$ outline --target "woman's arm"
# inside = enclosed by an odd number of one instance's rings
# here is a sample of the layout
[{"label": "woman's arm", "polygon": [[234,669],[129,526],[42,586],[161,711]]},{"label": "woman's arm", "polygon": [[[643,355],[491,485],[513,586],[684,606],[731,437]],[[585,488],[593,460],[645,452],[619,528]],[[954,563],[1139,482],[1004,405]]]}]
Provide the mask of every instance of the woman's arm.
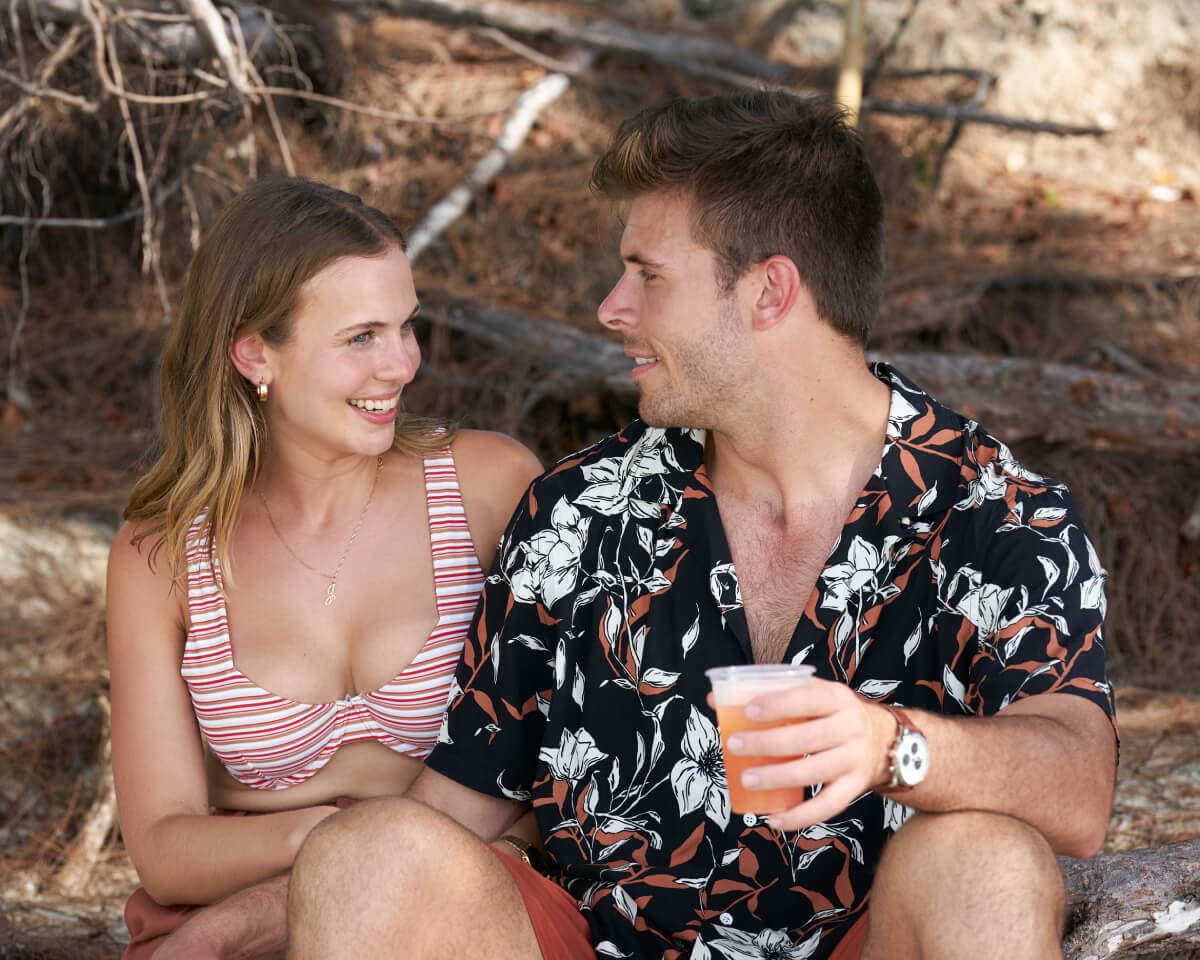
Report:
[{"label": "woman's arm", "polygon": [[336,810],[332,807],[312,807],[246,818],[208,816],[208,791],[202,742],[187,689],[180,672],[185,631],[184,606],[187,597],[173,586],[162,554],[152,572],[147,561],[149,539],[139,548],[130,543],[133,530],[128,523],[119,530],[109,555],[107,597],[108,644],[111,680],[113,765],[122,832],[127,848],[148,894],[161,904],[208,903],[289,868],[304,837],[315,824]]}]

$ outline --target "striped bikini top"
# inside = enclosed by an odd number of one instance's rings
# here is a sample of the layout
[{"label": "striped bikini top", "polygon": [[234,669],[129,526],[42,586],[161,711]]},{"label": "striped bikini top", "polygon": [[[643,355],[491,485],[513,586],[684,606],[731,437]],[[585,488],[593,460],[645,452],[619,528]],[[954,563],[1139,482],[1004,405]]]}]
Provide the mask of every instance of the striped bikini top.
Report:
[{"label": "striped bikini top", "polygon": [[181,668],[201,731],[210,748],[234,778],[248,787],[276,790],[303,783],[318,772],[341,745],[375,739],[399,753],[423,759],[431,751],[438,734],[452,679],[484,580],[470,536],[452,455],[448,447],[424,459],[424,477],[431,539],[438,623],[412,662],[380,689],[321,704],[300,703],[273,694],[258,686],[235,666],[224,598],[218,588],[219,573],[208,558],[205,512],[189,528],[187,558],[190,623]]}]

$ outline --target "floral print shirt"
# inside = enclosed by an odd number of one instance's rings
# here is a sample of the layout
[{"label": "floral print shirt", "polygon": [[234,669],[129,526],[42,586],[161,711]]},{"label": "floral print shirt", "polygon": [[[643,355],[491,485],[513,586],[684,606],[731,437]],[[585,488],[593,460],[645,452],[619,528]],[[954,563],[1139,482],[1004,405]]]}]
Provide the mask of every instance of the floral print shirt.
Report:
[{"label": "floral print shirt", "polygon": [[[790,833],[775,832],[760,817],[731,813],[705,668],[753,660],[739,584],[703,459],[703,432],[651,428],[639,422],[561,463],[533,484],[504,535],[465,646],[430,767],[476,790],[533,804],[545,846],[589,921],[599,957],[802,960],[827,957],[864,908],[882,846],[910,811],[892,799],[866,792],[832,820]],[[960,716],[992,715],[1015,699],[1052,691],[1080,695],[1113,716],[1102,638],[1105,575],[1067,488],[1028,470],[979,426],[943,407],[886,364],[873,370],[892,390],[885,446],[879,466],[858,498],[791,638],[785,660],[814,664],[818,676],[846,682],[864,697]]]}]

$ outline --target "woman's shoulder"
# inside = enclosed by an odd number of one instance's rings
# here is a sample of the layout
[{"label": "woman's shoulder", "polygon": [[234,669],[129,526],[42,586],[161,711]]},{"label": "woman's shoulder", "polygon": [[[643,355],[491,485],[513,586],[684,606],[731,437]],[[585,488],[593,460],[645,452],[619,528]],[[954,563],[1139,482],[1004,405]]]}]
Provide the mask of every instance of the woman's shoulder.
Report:
[{"label": "woman's shoulder", "polygon": [[133,578],[145,582],[164,578],[169,581],[170,575],[166,562],[163,523],[150,518],[126,519],[117,530],[110,547],[108,565],[110,581],[114,573],[126,578]]},{"label": "woman's shoulder", "polygon": [[459,431],[450,445],[461,482],[482,481],[507,489],[516,488],[514,495],[519,494],[532,480],[543,472],[542,464],[534,453],[521,442],[504,433],[474,429]]},{"label": "woman's shoulder", "polygon": [[494,548],[514,511],[532,481],[544,471],[540,461],[528,448],[510,436],[492,431],[464,430],[457,435],[451,445],[472,537],[476,545],[481,564],[486,571],[490,566]]}]

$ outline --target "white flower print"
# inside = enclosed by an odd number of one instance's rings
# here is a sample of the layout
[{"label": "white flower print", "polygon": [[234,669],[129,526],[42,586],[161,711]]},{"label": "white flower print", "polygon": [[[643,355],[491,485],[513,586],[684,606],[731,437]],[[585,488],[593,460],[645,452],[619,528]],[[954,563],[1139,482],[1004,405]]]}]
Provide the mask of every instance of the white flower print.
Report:
[{"label": "white flower print", "polygon": [[711,721],[691,705],[682,745],[683,757],[676,762],[669,776],[681,814],[691,813],[703,806],[707,817],[723,827],[728,825],[730,817],[730,805],[718,731]]},{"label": "white flower print", "polygon": [[509,574],[509,582],[514,599],[519,602],[532,603],[539,601],[549,610],[558,600],[574,592],[578,577],[582,549],[586,541],[591,518],[584,518],[565,498],[559,500],[551,512],[551,529],[540,531],[519,545],[508,556],[505,566],[510,570],[520,560],[522,566]]},{"label": "white flower print", "polygon": [[956,510],[968,510],[978,506],[989,500],[1004,500],[1010,480],[997,470],[995,463],[991,462],[982,466],[978,476],[968,484],[967,495],[954,505]]},{"label": "white flower print", "polygon": [[552,775],[557,780],[575,781],[581,779],[588,770],[597,762],[607,759],[608,755],[598,749],[592,736],[586,729],[582,728],[575,732],[564,729],[561,734],[559,745],[556,749],[544,747],[539,751],[539,759],[549,764]]},{"label": "white flower print", "polygon": [[848,550],[846,561],[832,565],[821,573],[821,578],[828,586],[820,607],[844,612],[851,597],[864,594],[885,601],[899,593],[899,587],[890,583],[880,589],[878,573],[884,572],[891,562],[891,550],[899,538],[887,537],[881,550],[861,536],[855,536]]},{"label": "white flower print", "polygon": [[733,563],[721,563],[712,567],[709,574],[709,590],[723,615],[732,610],[741,608],[743,604],[739,581]]},{"label": "white flower print", "polygon": [[905,432],[903,428],[906,423],[917,415],[918,411],[903,395],[898,388],[891,391],[887,432],[887,438],[894,439],[901,437]]},{"label": "white flower print", "polygon": [[767,929],[754,934],[730,927],[721,930],[719,935],[707,945],[720,951],[730,960],[807,960],[817,949],[821,936],[821,931],[817,931],[805,941],[794,945],[785,929]]},{"label": "white flower print", "polygon": [[658,518],[660,510],[658,502],[645,500],[632,496],[640,481],[648,477],[667,473],[673,466],[664,462],[664,451],[668,452],[665,430],[650,428],[619,458],[608,458],[580,467],[590,485],[573,501],[577,505],[612,517],[627,512],[644,519]]},{"label": "white flower print", "polygon": [[913,808],[898,802],[888,797],[883,797],[883,826],[884,830],[897,831],[916,812]]},{"label": "white flower print", "polygon": [[954,605],[954,610],[969,620],[984,637],[994,636],[1007,623],[1001,618],[1006,605],[1015,588],[1002,588],[997,585],[982,582],[982,573],[967,566],[961,569],[958,574],[966,577],[970,588]]},{"label": "white flower print", "polygon": [[1107,573],[1103,568],[1090,538],[1085,536],[1084,540],[1088,556],[1091,577],[1080,582],[1081,597],[1080,604],[1083,608],[1097,610],[1102,619],[1106,613],[1106,599],[1104,587],[1107,577]]}]

